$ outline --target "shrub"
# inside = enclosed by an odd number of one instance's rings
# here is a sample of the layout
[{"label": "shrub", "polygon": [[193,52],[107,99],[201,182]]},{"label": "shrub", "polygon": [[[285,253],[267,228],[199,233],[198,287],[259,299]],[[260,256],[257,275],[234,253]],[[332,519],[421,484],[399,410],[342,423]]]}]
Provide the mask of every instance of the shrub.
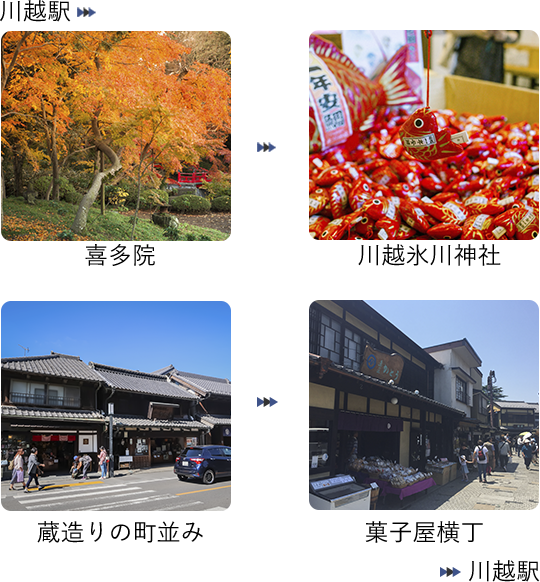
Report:
[{"label": "shrub", "polygon": [[231,178],[230,174],[226,174],[222,172],[218,172],[220,173],[213,177],[211,182],[205,183],[203,188],[211,193],[207,196],[211,199],[217,198],[223,196],[231,196]]},{"label": "shrub", "polygon": [[106,188],[106,197],[108,203],[115,207],[123,207],[131,194],[125,190],[120,186],[115,186],[111,188]]},{"label": "shrub", "polygon": [[231,196],[220,196],[212,200],[212,210],[219,212],[231,212]]},{"label": "shrub", "polygon": [[203,214],[209,212],[211,208],[211,202],[204,198],[193,195],[182,195],[172,199],[171,204],[174,210],[181,213],[198,214]]}]

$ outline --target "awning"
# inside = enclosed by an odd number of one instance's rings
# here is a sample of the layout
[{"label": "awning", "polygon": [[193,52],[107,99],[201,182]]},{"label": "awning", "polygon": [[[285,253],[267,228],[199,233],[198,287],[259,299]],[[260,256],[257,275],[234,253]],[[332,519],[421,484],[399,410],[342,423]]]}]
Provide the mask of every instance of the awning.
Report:
[{"label": "awning", "polygon": [[340,411],[338,419],[338,430],[345,430],[363,432],[401,432],[403,429],[403,420],[398,418],[390,417],[373,416],[350,412]]}]

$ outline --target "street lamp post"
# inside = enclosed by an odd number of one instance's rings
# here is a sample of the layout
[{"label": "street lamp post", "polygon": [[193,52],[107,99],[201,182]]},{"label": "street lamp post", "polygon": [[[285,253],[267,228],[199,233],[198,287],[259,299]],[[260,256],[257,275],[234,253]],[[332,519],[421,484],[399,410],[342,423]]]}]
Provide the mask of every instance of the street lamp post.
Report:
[{"label": "street lamp post", "polygon": [[114,466],[113,445],[113,423],[114,407],[114,403],[108,403],[109,427],[109,476],[110,478],[114,477]]},{"label": "street lamp post", "polygon": [[493,381],[497,382],[496,381],[495,373],[492,369],[489,373],[488,380],[488,390],[490,401],[490,426],[493,430],[494,427],[493,416],[493,409],[494,405],[493,398]]}]

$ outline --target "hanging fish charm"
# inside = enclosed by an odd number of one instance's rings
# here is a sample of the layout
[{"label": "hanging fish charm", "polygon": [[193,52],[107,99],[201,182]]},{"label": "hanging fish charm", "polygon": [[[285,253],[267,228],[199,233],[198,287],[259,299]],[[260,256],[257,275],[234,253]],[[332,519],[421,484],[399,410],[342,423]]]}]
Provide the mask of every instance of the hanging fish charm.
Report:
[{"label": "hanging fish charm", "polygon": [[387,106],[409,106],[421,103],[421,99],[416,95],[408,83],[407,72],[408,45],[403,45],[387,63],[375,79],[368,79],[348,56],[343,53],[332,43],[314,34],[310,36],[309,67],[309,143],[310,153],[324,151],[344,143],[356,132],[371,129],[374,122],[373,114]]},{"label": "hanging fish charm", "polygon": [[462,132],[452,135],[448,129],[439,129],[436,117],[429,107],[417,109],[405,122],[399,132],[402,145],[409,155],[420,161],[430,161],[459,154],[464,150],[462,145],[468,142],[467,132]]}]

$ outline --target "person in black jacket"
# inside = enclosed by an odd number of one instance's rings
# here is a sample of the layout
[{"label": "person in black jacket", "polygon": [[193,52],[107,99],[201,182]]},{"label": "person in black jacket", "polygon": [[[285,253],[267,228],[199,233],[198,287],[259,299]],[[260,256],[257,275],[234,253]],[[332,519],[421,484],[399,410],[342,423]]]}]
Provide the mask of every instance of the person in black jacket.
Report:
[{"label": "person in black jacket", "polygon": [[491,30],[474,30],[472,31],[451,31],[457,38],[455,49],[457,53],[457,64],[452,74],[488,81],[502,83],[504,82],[504,43],[515,43],[519,39],[520,31]]},{"label": "person in black jacket", "polygon": [[39,464],[37,457],[37,449],[32,447],[31,452],[28,460],[28,464],[27,468],[28,472],[28,480],[25,486],[24,491],[25,493],[29,493],[29,489],[30,483],[34,480],[38,490],[43,490],[44,486],[39,484],[38,477],[39,467],[44,467],[44,464]]}]

